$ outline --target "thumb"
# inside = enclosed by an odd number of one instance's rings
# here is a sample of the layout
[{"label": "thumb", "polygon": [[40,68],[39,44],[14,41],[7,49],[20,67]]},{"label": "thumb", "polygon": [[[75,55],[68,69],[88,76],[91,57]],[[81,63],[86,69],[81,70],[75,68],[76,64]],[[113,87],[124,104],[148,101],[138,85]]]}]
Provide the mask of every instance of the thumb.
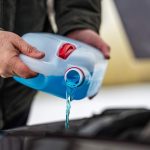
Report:
[{"label": "thumb", "polygon": [[18,38],[13,41],[15,42],[13,42],[15,47],[22,53],[26,55],[31,57],[40,59],[44,57],[46,55],[42,52],[41,52],[34,47],[30,45],[21,38],[19,36]]}]

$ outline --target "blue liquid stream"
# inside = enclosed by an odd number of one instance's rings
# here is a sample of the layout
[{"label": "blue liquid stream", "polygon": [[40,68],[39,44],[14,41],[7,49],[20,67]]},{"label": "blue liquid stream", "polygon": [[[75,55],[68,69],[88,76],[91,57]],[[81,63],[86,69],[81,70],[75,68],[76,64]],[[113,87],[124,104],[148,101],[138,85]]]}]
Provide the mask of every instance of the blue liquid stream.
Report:
[{"label": "blue liquid stream", "polygon": [[73,96],[75,88],[73,88],[67,87],[66,92],[66,116],[65,127],[66,129],[69,128],[69,118],[71,107],[71,101],[73,100]]}]

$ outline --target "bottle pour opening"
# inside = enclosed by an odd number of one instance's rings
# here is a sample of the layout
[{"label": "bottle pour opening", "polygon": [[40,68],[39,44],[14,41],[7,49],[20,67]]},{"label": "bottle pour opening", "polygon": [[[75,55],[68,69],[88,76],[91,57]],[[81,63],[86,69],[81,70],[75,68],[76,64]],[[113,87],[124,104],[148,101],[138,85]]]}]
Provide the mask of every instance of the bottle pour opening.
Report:
[{"label": "bottle pour opening", "polygon": [[83,69],[81,69],[77,67],[71,67],[73,68],[69,68],[66,72],[65,75],[64,79],[65,77],[65,81],[67,86],[72,88],[77,87],[81,85],[84,79],[84,74],[82,70]]}]

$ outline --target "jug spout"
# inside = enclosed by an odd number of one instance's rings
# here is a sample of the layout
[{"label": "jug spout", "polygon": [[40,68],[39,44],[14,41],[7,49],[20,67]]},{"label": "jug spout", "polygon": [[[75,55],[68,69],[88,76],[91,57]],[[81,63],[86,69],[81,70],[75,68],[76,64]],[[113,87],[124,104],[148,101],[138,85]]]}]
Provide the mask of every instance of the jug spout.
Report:
[{"label": "jug spout", "polygon": [[75,66],[73,67],[72,67],[68,69],[67,70],[65,73],[64,80],[65,78],[66,86],[67,86],[71,88],[74,88],[79,86],[83,83],[86,78],[86,81],[88,77],[89,79],[89,72],[84,68],[82,68]]}]

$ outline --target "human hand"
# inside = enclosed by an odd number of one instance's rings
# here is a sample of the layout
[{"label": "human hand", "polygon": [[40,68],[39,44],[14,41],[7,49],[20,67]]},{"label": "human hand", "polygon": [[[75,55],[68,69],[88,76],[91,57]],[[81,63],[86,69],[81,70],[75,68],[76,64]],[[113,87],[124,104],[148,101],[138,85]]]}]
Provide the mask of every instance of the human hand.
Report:
[{"label": "human hand", "polygon": [[77,40],[81,41],[90,45],[99,49],[103,54],[106,59],[109,59],[110,57],[110,48],[100,37],[97,33],[90,29],[79,29],[81,30],[77,30],[70,32],[71,33],[67,34],[67,37]]},{"label": "human hand", "polygon": [[16,75],[21,76],[19,77],[27,78],[31,77],[36,76],[37,73],[32,71],[20,60],[19,55],[21,53],[34,58],[40,59],[44,57],[44,53],[38,51],[38,50],[27,43],[20,37],[16,34],[11,32],[4,31],[0,31],[0,76],[5,77],[10,77]]}]

